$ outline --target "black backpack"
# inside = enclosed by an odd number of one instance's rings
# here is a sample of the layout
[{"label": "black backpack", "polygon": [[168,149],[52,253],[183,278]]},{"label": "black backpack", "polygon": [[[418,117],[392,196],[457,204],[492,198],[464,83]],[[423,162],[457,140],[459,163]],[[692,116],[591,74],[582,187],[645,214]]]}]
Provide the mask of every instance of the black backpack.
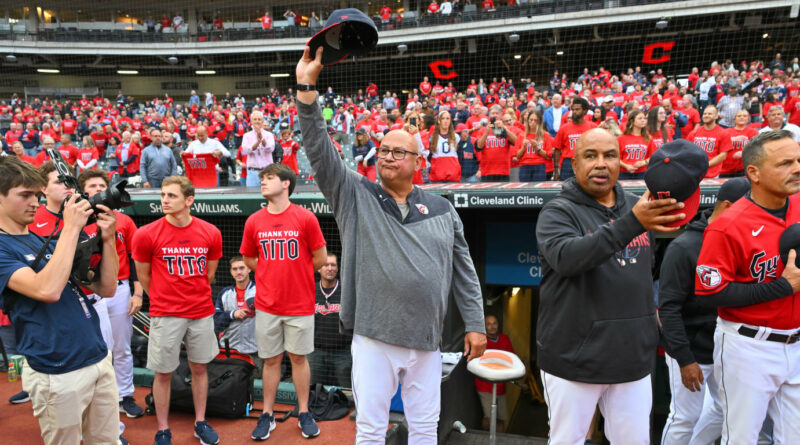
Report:
[{"label": "black backpack", "polygon": [[[321,384],[315,384],[310,386],[309,397],[309,411],[317,421],[335,420],[340,419],[348,415],[351,408],[350,403],[347,397],[341,389],[337,387],[331,387],[327,389]],[[298,417],[298,409],[296,406],[290,415]]]},{"label": "black backpack", "polygon": [[[207,365],[208,381],[208,391],[206,415],[210,417],[233,418],[240,418],[249,416],[249,410],[253,403],[254,365],[250,357],[233,350],[221,350],[220,355]],[[170,403],[170,410],[193,413],[194,407],[191,387],[192,378],[186,355],[182,350],[178,368],[172,373]],[[149,413],[155,413],[152,392],[146,399]]]}]

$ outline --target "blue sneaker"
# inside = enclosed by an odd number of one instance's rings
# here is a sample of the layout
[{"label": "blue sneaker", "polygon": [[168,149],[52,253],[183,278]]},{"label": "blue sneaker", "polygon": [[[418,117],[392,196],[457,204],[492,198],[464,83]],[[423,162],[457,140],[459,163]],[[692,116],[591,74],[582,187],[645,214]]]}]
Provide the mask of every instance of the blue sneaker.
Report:
[{"label": "blue sneaker", "polygon": [[154,445],[172,445],[172,435],[169,429],[161,430],[157,431],[155,438]]},{"label": "blue sneaker", "polygon": [[275,419],[273,415],[267,413],[263,413],[259,418],[256,427],[251,435],[251,439],[259,441],[268,439],[271,432],[276,428],[276,424]]},{"label": "blue sneaker", "polygon": [[217,433],[210,426],[206,420],[195,423],[194,430],[194,436],[199,439],[202,445],[214,445],[219,443],[219,437]]},{"label": "blue sneaker", "polygon": [[24,391],[22,391],[18,393],[9,398],[9,403],[14,404],[18,404],[25,403],[30,401],[30,398],[28,393]]},{"label": "blue sneaker", "polygon": [[312,415],[308,412],[299,413],[299,418],[298,425],[301,430],[303,438],[312,438],[317,436],[320,434],[320,430],[315,421]]}]

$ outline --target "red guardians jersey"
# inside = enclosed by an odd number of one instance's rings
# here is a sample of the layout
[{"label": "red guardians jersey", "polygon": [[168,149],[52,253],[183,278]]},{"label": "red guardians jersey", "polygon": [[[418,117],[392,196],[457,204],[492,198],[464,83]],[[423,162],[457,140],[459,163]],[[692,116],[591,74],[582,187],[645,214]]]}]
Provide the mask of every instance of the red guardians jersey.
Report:
[{"label": "red guardians jersey", "polygon": [[[137,230],[136,225],[130,217],[117,211],[113,211],[117,218],[116,235],[116,247],[119,260],[119,265],[118,280],[125,280],[130,278],[130,269],[129,254],[132,250],[132,246],[133,238]],[[97,225],[94,223],[85,227],[84,232],[91,236],[95,236],[97,231]]]},{"label": "red guardians jersey", "polygon": [[758,131],[750,127],[746,127],[742,131],[735,128],[729,128],[725,130],[725,132],[730,144],[730,149],[725,160],[723,161],[721,171],[722,174],[733,173],[738,172],[743,170],[742,158],[735,159],[734,154],[742,151],[745,144],[751,139],[758,134]]},{"label": "red guardians jersey", "polygon": [[61,216],[51,212],[47,209],[45,204],[41,204],[37,209],[33,222],[28,227],[30,232],[34,233],[42,237],[48,237],[51,233],[60,231],[63,227],[63,220]]},{"label": "red guardians jersey", "polygon": [[585,120],[583,124],[577,125],[570,121],[560,127],[555,138],[554,147],[561,150],[561,159],[572,158],[574,157],[574,147],[577,141],[583,133],[597,127],[592,121]]},{"label": "red guardians jersey", "polygon": [[318,220],[311,212],[295,204],[291,204],[286,210],[279,214],[271,214],[266,207],[251,215],[246,222],[239,252],[246,257],[258,257],[258,265],[255,272],[256,290],[255,306],[259,310],[275,315],[298,316],[315,314],[315,286],[312,252],[326,245]]},{"label": "red guardians jersey", "polygon": [[[721,153],[731,149],[729,138],[725,133],[725,129],[716,124],[713,129],[709,130],[702,126],[690,134],[688,140],[692,142],[705,151],[709,159],[709,161]],[[709,167],[705,178],[714,178],[720,175],[723,163]]]},{"label": "red guardians jersey", "polygon": [[139,229],[134,236],[132,256],[136,262],[151,263],[151,278],[149,290],[151,316],[169,316],[193,319],[198,319],[213,315],[215,311],[208,279],[207,266],[209,261],[219,260],[222,255],[222,236],[217,227],[194,216],[187,227],[175,227],[164,217]]},{"label": "red guardians jersey", "polygon": [[[774,281],[780,277],[784,268],[779,253],[779,239],[784,230],[792,224],[800,221],[800,194],[790,196],[785,221],[772,215],[746,197],[739,200],[709,225],[704,234],[702,248],[698,260],[695,278],[695,292],[700,297],[721,291],[732,282],[745,283],[762,283]],[[720,307],[717,312],[721,318],[729,321],[786,330],[800,328],[800,294],[796,293],[790,296],[744,307]]]}]

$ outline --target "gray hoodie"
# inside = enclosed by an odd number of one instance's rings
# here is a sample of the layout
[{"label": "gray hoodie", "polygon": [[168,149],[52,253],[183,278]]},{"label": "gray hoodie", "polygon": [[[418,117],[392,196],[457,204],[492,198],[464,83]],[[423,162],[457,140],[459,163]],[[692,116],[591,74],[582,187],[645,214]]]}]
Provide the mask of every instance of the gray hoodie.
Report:
[{"label": "gray hoodie", "polygon": [[317,184],[331,206],[340,231],[343,251],[341,268],[342,298],[340,330],[344,333],[353,333],[388,343],[414,349],[434,351],[439,348],[449,295],[453,295],[468,332],[485,332],[480,284],[463,233],[463,224],[451,204],[444,198],[424,192],[415,186],[407,200],[410,210],[404,219],[394,199],[380,186],[346,167],[330,140],[318,104],[307,105],[298,102],[298,113],[305,149]]}]

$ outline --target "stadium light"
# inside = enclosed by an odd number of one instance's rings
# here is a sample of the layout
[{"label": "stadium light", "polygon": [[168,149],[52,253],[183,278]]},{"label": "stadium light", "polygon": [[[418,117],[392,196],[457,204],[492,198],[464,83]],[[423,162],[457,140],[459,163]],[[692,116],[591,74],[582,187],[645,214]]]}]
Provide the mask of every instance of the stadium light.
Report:
[{"label": "stadium light", "polygon": [[275,74],[270,74],[270,77],[273,78],[281,78],[290,77],[290,74],[288,73],[273,73]]},{"label": "stadium light", "polygon": [[515,43],[519,41],[520,39],[520,35],[515,33],[514,34],[510,34],[508,37],[508,41],[511,43]]},{"label": "stadium light", "polygon": [[397,49],[400,54],[402,54],[406,52],[408,48],[407,45],[403,44],[401,44],[397,46]]},{"label": "stadium light", "polygon": [[560,56],[564,55],[564,51],[558,51],[557,50],[556,55]]},{"label": "stadium light", "polygon": [[194,72],[198,75],[213,75],[217,73],[213,70],[197,70]]},{"label": "stadium light", "polygon": [[58,69],[50,69],[41,68],[37,69],[37,72],[42,73],[52,74],[56,74],[60,73],[60,70]]},{"label": "stadium light", "polygon": [[179,60],[178,57],[174,56],[171,56],[167,59],[168,63],[173,64],[173,65],[178,63]]},{"label": "stadium light", "polygon": [[117,70],[117,74],[126,75],[137,75],[139,72],[136,70]]},{"label": "stadium light", "polygon": [[769,37],[769,34],[768,33],[764,33],[762,36],[763,39],[765,39]]},{"label": "stadium light", "polygon": [[17,58],[14,54],[9,54],[5,56],[6,61],[11,63],[16,62]]},{"label": "stadium light", "polygon": [[518,60],[522,58],[522,55],[520,54],[516,54],[515,56],[514,54],[514,59]]},{"label": "stadium light", "polygon": [[667,28],[668,24],[669,23],[667,19],[663,18],[659,20],[658,20],[655,25],[657,29],[663,29]]}]

